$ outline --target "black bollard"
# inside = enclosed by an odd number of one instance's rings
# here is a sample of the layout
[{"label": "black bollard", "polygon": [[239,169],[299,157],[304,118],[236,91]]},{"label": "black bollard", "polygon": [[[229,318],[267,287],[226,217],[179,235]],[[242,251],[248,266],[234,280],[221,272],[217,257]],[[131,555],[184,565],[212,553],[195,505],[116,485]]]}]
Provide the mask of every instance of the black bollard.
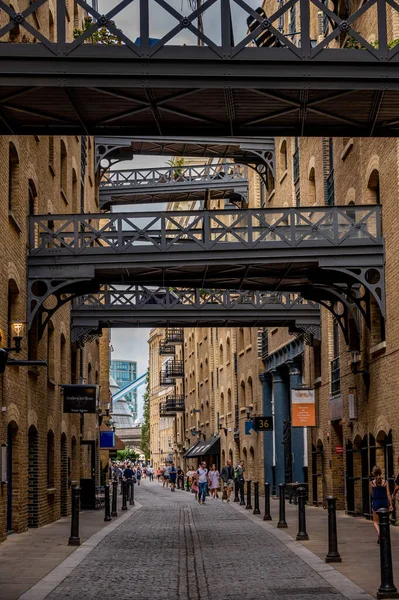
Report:
[{"label": "black bollard", "polygon": [[186,491],[189,492],[190,492],[190,486],[189,477],[187,477],[186,482]]},{"label": "black bollard", "polygon": [[117,509],[117,494],[118,482],[115,478],[112,483],[112,506],[111,517],[116,517],[118,516]]},{"label": "black bollard", "polygon": [[81,488],[78,486],[73,486],[71,491],[72,495],[72,505],[71,528],[71,534],[69,538],[68,545],[73,546],[80,546],[79,527],[79,522],[80,500],[80,496]]},{"label": "black bollard", "polygon": [[271,521],[272,519],[270,512],[270,486],[269,482],[264,484],[265,490],[265,513],[263,519],[265,521]]},{"label": "black bollard", "polygon": [[244,491],[244,481],[241,481],[240,484],[240,506],[245,506]]},{"label": "black bollard", "polygon": [[124,480],[122,482],[122,505],[121,510],[123,511],[128,510],[127,505],[127,482],[128,481]]},{"label": "black bollard", "polygon": [[253,514],[260,514],[259,503],[259,483],[260,482],[256,481],[254,483],[254,507]]},{"label": "black bollard", "polygon": [[296,538],[297,541],[304,540],[308,540],[309,537],[306,531],[306,515],[305,511],[306,495],[306,490],[302,485],[297,489],[298,507],[298,532]]},{"label": "black bollard", "polygon": [[252,510],[251,497],[251,484],[252,484],[251,480],[248,480],[247,483],[247,498],[246,509],[248,510]]},{"label": "black bollard", "polygon": [[239,481],[236,479],[234,482],[234,491],[235,493],[234,498],[234,502],[238,502],[237,503],[240,501],[239,496]]},{"label": "black bollard", "polygon": [[279,484],[279,521],[277,525],[278,528],[287,528],[287,525],[285,517],[285,484]]},{"label": "black bollard", "polygon": [[180,483],[180,487],[183,492],[184,490],[184,473],[181,477]]},{"label": "black bollard", "polygon": [[111,512],[110,501],[110,489],[109,485],[105,485],[104,489],[105,493],[105,502],[104,500],[105,514],[104,521],[107,522],[112,520],[110,513]]},{"label": "black bollard", "polygon": [[134,496],[134,481],[132,478],[129,483],[130,483],[130,493],[129,504],[130,506],[134,506],[135,505]]},{"label": "black bollard", "polygon": [[380,534],[380,558],[381,580],[381,584],[377,592],[377,599],[394,598],[399,598],[399,594],[394,584],[393,579],[392,559],[390,535],[390,510],[387,508],[381,508],[377,512],[379,518]]},{"label": "black bollard", "polygon": [[341,562],[341,558],[338,550],[337,533],[336,510],[336,498],[329,496],[326,498],[328,505],[328,552],[325,558],[325,562],[329,563],[332,562]]}]

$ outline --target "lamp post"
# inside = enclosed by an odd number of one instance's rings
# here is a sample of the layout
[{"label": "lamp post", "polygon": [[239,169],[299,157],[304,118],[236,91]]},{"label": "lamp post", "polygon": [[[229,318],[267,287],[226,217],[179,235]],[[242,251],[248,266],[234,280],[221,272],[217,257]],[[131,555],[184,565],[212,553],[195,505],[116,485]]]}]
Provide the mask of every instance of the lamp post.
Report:
[{"label": "lamp post", "polygon": [[[14,352],[18,354],[21,352],[22,348],[21,346],[23,338],[24,328],[24,323],[21,321],[16,321],[10,323],[10,337],[14,343],[13,347],[0,348],[0,373],[4,373],[6,365],[7,365],[9,352]],[[0,343],[3,338],[2,332],[0,332]]]}]

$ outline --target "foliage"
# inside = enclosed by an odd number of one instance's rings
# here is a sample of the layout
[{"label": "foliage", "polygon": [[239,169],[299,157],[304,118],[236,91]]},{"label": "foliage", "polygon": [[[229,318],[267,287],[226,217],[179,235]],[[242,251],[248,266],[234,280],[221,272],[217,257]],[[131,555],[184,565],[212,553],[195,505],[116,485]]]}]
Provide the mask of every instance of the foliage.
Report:
[{"label": "foliage", "polygon": [[128,461],[135,462],[139,457],[139,455],[133,450],[126,448],[128,449],[122,450],[118,450],[117,453],[117,461],[123,462],[124,461]]},{"label": "foliage", "polygon": [[[351,35],[347,35],[345,39],[344,46],[345,48],[354,49],[364,49],[366,48]],[[395,48],[399,43],[399,38],[389,41],[387,45],[389,50]],[[377,49],[379,48],[379,44],[378,40],[369,43],[373,48]]]},{"label": "foliage", "polygon": [[[116,36],[108,31],[105,25],[92,33],[94,34],[85,39],[84,43],[88,44],[113,45],[121,45],[121,40]],[[89,29],[93,23],[92,17],[87,16],[84,20],[84,29],[74,28],[73,33],[74,39],[76,39]],[[111,20],[110,23],[115,24]]]},{"label": "foliage", "polygon": [[144,420],[141,429],[141,449],[144,454],[146,459],[150,459],[150,385],[149,372],[148,370],[146,381],[146,387],[145,392],[143,397],[144,403],[144,407],[143,414]]},{"label": "foliage", "polygon": [[184,157],[173,157],[173,158],[167,161],[170,167],[175,167],[173,171],[173,175],[174,179],[178,179],[182,173],[184,169]]}]

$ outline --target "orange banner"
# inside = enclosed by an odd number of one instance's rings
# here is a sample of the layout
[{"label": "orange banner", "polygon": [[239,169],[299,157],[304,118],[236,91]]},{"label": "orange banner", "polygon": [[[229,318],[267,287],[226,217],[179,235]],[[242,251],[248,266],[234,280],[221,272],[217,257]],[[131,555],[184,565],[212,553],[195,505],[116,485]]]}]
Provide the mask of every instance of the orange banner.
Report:
[{"label": "orange banner", "polygon": [[292,389],[292,427],[312,427],[316,425],[315,398],[313,389]]}]

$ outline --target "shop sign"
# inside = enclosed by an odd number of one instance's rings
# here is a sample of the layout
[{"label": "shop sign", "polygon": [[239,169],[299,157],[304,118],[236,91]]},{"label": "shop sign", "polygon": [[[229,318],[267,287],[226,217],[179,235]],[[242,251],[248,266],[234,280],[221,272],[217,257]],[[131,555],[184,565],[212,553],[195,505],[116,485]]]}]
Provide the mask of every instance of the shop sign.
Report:
[{"label": "shop sign", "polygon": [[292,410],[292,427],[312,427],[316,426],[315,397],[314,389],[310,388],[295,388],[291,390]]},{"label": "shop sign", "polygon": [[254,422],[254,427],[256,431],[273,431],[273,417],[271,416],[264,416],[260,417],[255,417]]},{"label": "shop sign", "polygon": [[329,421],[340,421],[343,417],[343,398],[341,394],[337,395],[331,396],[329,400]]},{"label": "shop sign", "polygon": [[63,389],[63,398],[64,404],[63,413],[69,413],[92,414],[97,411],[99,386],[94,384],[83,385],[77,384],[72,385],[60,385]]},{"label": "shop sign", "polygon": [[115,433],[112,431],[101,431],[100,434],[100,448],[103,449],[107,449],[114,448],[115,446]]},{"label": "shop sign", "polygon": [[249,421],[245,421],[245,435],[250,435],[250,432],[255,429],[254,426],[254,424],[252,420],[247,420]]},{"label": "shop sign", "polygon": [[338,443],[335,447],[335,453],[338,455],[342,455],[343,453],[343,445],[339,444]]}]

